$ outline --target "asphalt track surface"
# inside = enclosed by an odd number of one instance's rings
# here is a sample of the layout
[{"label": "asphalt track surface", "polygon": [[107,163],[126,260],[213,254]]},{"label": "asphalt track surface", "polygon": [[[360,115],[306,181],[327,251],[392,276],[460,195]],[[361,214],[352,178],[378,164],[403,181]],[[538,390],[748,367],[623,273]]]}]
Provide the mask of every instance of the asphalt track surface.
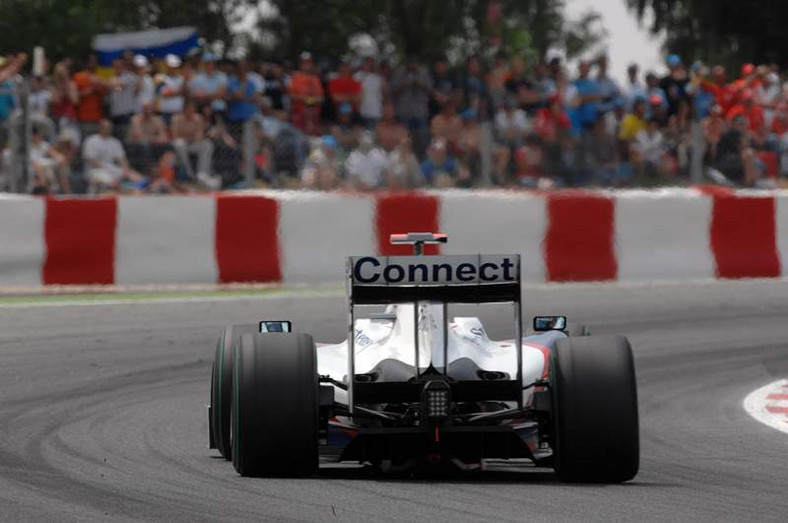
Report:
[{"label": "asphalt track surface", "polygon": [[320,341],[339,341],[345,332],[342,297],[290,297],[190,303],[144,303],[0,309],[0,520],[330,520],[532,520],[785,521],[788,510],[788,436],[755,421],[742,409],[742,398],[755,388],[788,376],[788,293],[785,282],[738,282],[653,287],[571,286],[527,291],[526,314],[564,313],[591,326],[594,334],[625,332],[633,343],[638,374],[642,446],[641,473],[631,483],[609,486],[560,484],[548,469],[496,466],[479,474],[435,478],[378,476],[356,467],[334,467],[308,480],[240,479],[229,464],[206,448],[206,418],[210,365],[217,333],[226,323],[254,321],[261,317],[291,318],[301,330],[312,332]]}]

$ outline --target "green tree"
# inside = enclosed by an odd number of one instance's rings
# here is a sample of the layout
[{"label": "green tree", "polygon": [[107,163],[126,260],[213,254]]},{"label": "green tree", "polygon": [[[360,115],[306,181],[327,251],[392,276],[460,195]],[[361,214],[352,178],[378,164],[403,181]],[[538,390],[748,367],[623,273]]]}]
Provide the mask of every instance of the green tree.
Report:
[{"label": "green tree", "polygon": [[788,66],[788,46],[781,22],[788,17],[788,2],[781,0],[624,0],[628,8],[635,12],[642,21],[650,14],[651,20],[650,30],[655,33],[666,32],[665,47],[667,51],[678,53],[687,60],[700,59],[710,62],[722,63],[730,67],[746,62],[765,63],[777,63],[782,66]]}]

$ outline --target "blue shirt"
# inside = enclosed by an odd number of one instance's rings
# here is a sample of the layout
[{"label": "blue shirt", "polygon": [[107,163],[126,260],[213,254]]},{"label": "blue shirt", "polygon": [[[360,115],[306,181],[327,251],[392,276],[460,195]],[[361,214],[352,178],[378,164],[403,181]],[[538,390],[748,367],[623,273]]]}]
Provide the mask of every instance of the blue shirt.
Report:
[{"label": "blue shirt", "polygon": [[453,158],[447,156],[442,165],[437,164],[428,158],[421,165],[421,170],[428,182],[432,182],[435,177],[444,172],[450,176],[455,178],[457,166]]},{"label": "blue shirt", "polygon": [[4,122],[8,120],[12,112],[16,105],[16,99],[14,91],[14,86],[12,82],[7,80],[7,81],[0,83],[0,121]]},{"label": "blue shirt", "polygon": [[253,116],[258,112],[258,107],[253,102],[232,100],[232,98],[237,92],[241,92],[244,98],[253,96],[258,90],[256,84],[247,78],[247,81],[242,84],[237,77],[233,77],[229,80],[228,87],[228,93],[231,99],[228,115],[228,120],[232,122],[242,122],[247,120]]},{"label": "blue shirt", "polygon": [[[212,75],[208,75],[203,72],[194,77],[190,82],[189,87],[191,91],[199,91],[204,95],[214,95],[220,92],[223,87],[227,86],[228,82],[227,76],[221,72],[217,71]],[[223,111],[227,108],[225,100],[219,99],[211,101],[211,105],[214,111]]]},{"label": "blue shirt", "polygon": [[[598,104],[595,102],[588,102],[582,104],[577,107],[576,114],[578,121],[581,125],[588,125],[592,124],[596,121],[598,114]],[[598,95],[602,94],[599,84],[596,80],[589,78],[578,78],[573,84],[581,97],[593,95]]]}]

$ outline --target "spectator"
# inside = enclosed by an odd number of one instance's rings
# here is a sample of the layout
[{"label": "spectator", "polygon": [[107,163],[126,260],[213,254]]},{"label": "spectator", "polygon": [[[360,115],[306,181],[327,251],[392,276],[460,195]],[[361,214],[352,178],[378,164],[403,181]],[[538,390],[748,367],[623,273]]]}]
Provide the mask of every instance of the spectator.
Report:
[{"label": "spectator", "polygon": [[121,58],[116,58],[113,62],[113,77],[108,81],[110,115],[113,126],[115,137],[121,139],[125,137],[132,118],[137,109],[137,97],[140,86],[140,80],[136,74],[129,69],[125,61]]},{"label": "spectator", "polygon": [[314,62],[310,53],[304,51],[300,57],[300,70],[292,75],[289,90],[291,101],[291,112],[293,124],[307,134],[314,136],[320,134],[320,108],[324,99],[324,92],[322,84],[314,69]]},{"label": "spectator", "polygon": [[708,74],[708,68],[700,62],[696,62],[693,66],[693,77],[691,81],[687,86],[687,94],[692,97],[692,105],[695,116],[698,120],[702,120],[708,116],[712,107],[715,105],[714,86],[707,78]]},{"label": "spectator", "polygon": [[67,159],[46,141],[42,127],[36,126],[32,127],[30,149],[29,153],[30,165],[33,174],[32,189],[33,194],[61,193],[66,194],[70,192],[68,175],[69,175]]},{"label": "spectator", "polygon": [[727,116],[728,111],[736,104],[737,98],[737,93],[733,86],[728,84],[726,78],[726,71],[724,67],[720,65],[716,65],[712,69],[713,90],[716,104],[721,107],[723,116]]},{"label": "spectator", "polygon": [[774,117],[775,110],[781,101],[781,91],[779,77],[778,73],[770,72],[765,72],[761,75],[759,84],[754,88],[755,103],[763,109],[764,122],[767,127],[771,128]]},{"label": "spectator", "polygon": [[[213,143],[206,137],[206,123],[201,114],[197,112],[195,103],[189,98],[185,103],[184,112],[173,117],[172,127],[173,145],[179,160],[185,169],[189,179],[200,181],[207,189],[216,190],[221,187],[221,178],[213,176],[212,169]],[[192,152],[198,156],[198,164],[196,177],[189,156]]]},{"label": "spectator", "polygon": [[363,62],[361,70],[357,73],[356,78],[361,85],[361,99],[359,111],[364,126],[369,130],[375,129],[382,116],[383,111],[384,89],[384,78],[377,72],[375,60],[370,57],[366,57]]},{"label": "spectator", "polygon": [[138,84],[136,90],[136,113],[141,112],[144,104],[154,105],[156,100],[156,86],[153,78],[150,73],[149,62],[145,56],[141,55],[135,55],[132,59],[132,63],[135,69],[138,79]]},{"label": "spectator", "polygon": [[721,136],[717,149],[717,155],[718,159],[715,165],[729,181],[740,186],[753,186],[759,177],[759,171],[757,165],[757,158],[749,143],[748,121],[743,114],[733,118],[730,129]]},{"label": "spectator", "polygon": [[645,100],[657,99],[655,97],[659,97],[661,107],[667,114],[668,108],[668,102],[667,95],[659,85],[660,82],[657,76],[653,71],[646,72],[646,95]]},{"label": "spectator", "polygon": [[260,90],[258,84],[249,77],[249,65],[247,61],[243,61],[238,63],[236,74],[229,79],[227,87],[227,95],[230,101],[227,115],[227,119],[230,124],[230,133],[238,140],[241,135],[243,123],[249,120],[257,114],[258,110],[260,95]]},{"label": "spectator", "polygon": [[[112,136],[112,123],[105,118],[99,121],[98,133],[90,136],[86,139],[83,148],[83,155],[87,168],[87,176],[91,193],[95,193],[110,190],[116,191],[123,188],[140,190],[146,186],[145,178],[130,167],[126,158],[125,151],[121,142]],[[127,186],[122,186],[123,182],[130,182]]]},{"label": "spectator", "polygon": [[495,114],[494,127],[495,135],[500,143],[513,149],[520,146],[531,129],[531,126],[525,111],[519,108],[515,99],[511,97],[507,97],[503,107]]},{"label": "spectator", "polygon": [[264,96],[271,100],[271,106],[274,111],[284,111],[289,109],[289,105],[287,97],[289,78],[285,73],[283,66],[278,60],[268,64],[264,76]]},{"label": "spectator", "polygon": [[681,101],[687,99],[686,87],[689,82],[687,71],[680,57],[676,54],[672,54],[667,57],[666,62],[669,69],[669,73],[659,81],[659,86],[667,97],[668,109],[668,116],[676,115]]},{"label": "spectator", "polygon": [[580,160],[583,166],[579,169],[580,178],[574,181],[573,185],[584,185],[590,182],[605,186],[618,186],[625,180],[619,175],[618,164],[618,149],[615,137],[608,132],[604,117],[600,116],[591,131],[582,136]]},{"label": "spectator", "polygon": [[478,123],[478,117],[477,112],[473,109],[466,109],[461,114],[461,125],[455,146],[455,150],[458,158],[472,176],[465,182],[468,187],[474,182],[473,178],[473,173],[479,173],[481,169],[481,156],[482,138],[481,129]]},{"label": "spectator", "polygon": [[489,119],[489,114],[487,88],[484,78],[481,61],[478,55],[471,55],[466,62],[465,75],[463,82],[463,100],[464,106],[474,109],[479,113],[480,119],[484,120]]},{"label": "spectator", "polygon": [[399,146],[408,136],[407,128],[395,119],[394,105],[390,102],[386,102],[383,108],[383,113],[382,118],[375,128],[375,133],[377,142],[385,151],[390,152]]},{"label": "spectator", "polygon": [[[608,74],[608,59],[606,55],[601,55],[597,61],[598,74],[596,80],[599,90],[600,102],[597,109],[599,113],[603,114],[613,110],[616,99],[620,96],[621,91],[618,85]],[[597,124],[594,121],[594,126]]]},{"label": "spectator", "polygon": [[335,165],[333,154],[333,143],[329,140],[313,139],[314,144],[301,174],[303,187],[321,190],[328,190],[335,189],[339,184],[340,177]]},{"label": "spectator", "polygon": [[653,184],[656,178],[658,179],[667,172],[665,166],[665,153],[663,136],[660,130],[660,120],[653,118],[649,120],[646,128],[638,132],[633,149],[632,158],[632,162],[636,169],[644,177],[643,184],[648,185]]},{"label": "spectator", "polygon": [[430,126],[430,132],[433,139],[441,138],[446,141],[451,152],[456,153],[460,130],[462,123],[461,118],[457,111],[455,99],[450,97],[445,99],[440,112],[433,117]]},{"label": "spectator", "polygon": [[516,100],[519,107],[524,110],[529,111],[535,109],[539,101],[539,94],[535,87],[534,82],[527,76],[526,65],[525,61],[519,57],[513,57],[510,61],[509,66],[510,76],[505,85],[508,95]]},{"label": "spectator", "polygon": [[759,132],[761,128],[765,126],[764,113],[762,108],[755,104],[753,91],[750,89],[744,89],[740,94],[740,102],[731,108],[727,114],[727,118],[730,122],[738,116],[744,116],[747,121],[749,130],[754,133]]},{"label": "spectator", "polygon": [[534,130],[543,145],[545,158],[544,165],[547,172],[552,175],[559,176],[564,163],[564,151],[562,146],[569,138],[571,127],[570,119],[567,113],[563,108],[559,94],[550,95],[548,102],[548,106],[539,110],[536,116]]},{"label": "spectator", "polygon": [[54,136],[55,132],[55,123],[49,118],[52,93],[43,77],[32,77],[30,84],[30,91],[28,97],[28,104],[31,121],[41,127],[44,134],[48,137]]},{"label": "spectator", "polygon": [[429,104],[430,114],[433,117],[440,112],[447,101],[452,100],[455,104],[459,102],[459,85],[456,79],[450,70],[446,60],[442,58],[435,62],[433,67],[432,84],[432,97]]},{"label": "spectator", "polygon": [[555,182],[551,179],[544,176],[543,167],[543,153],[537,138],[529,138],[524,145],[518,147],[514,154],[514,175],[519,186],[531,189],[548,189],[553,187]]},{"label": "spectator", "polygon": [[353,187],[360,189],[373,189],[379,187],[383,180],[384,170],[387,166],[388,160],[386,153],[374,143],[374,138],[372,133],[368,131],[364,131],[361,135],[358,148],[354,150],[348,155],[345,168],[349,181]]},{"label": "spectator", "polygon": [[638,134],[646,128],[646,101],[642,99],[639,99],[635,101],[632,113],[626,115],[622,121],[621,128],[618,139],[625,142],[630,142],[636,138]]},{"label": "spectator", "polygon": [[423,186],[424,180],[418,162],[412,150],[410,139],[406,137],[388,155],[386,167],[384,171],[384,184],[385,188],[392,190],[417,188]]},{"label": "spectator", "polygon": [[211,106],[213,114],[222,115],[226,113],[227,107],[226,99],[228,82],[227,75],[216,69],[217,56],[207,52],[203,57],[203,70],[196,75],[189,83],[189,89],[190,95],[200,110],[206,103]]},{"label": "spectator", "polygon": [[76,132],[77,146],[81,140],[76,125],[77,116],[76,109],[79,98],[79,94],[76,84],[72,81],[69,69],[69,65],[70,61],[65,60],[56,64],[53,73],[53,85],[51,91],[51,114],[59,131],[61,131],[65,128],[72,128]]},{"label": "spectator", "polygon": [[169,147],[169,141],[166,126],[163,119],[153,111],[153,102],[148,102],[143,105],[141,113],[137,114],[132,117],[126,141],[127,156],[131,165],[138,171],[148,174],[150,170]]},{"label": "spectator", "polygon": [[557,88],[556,83],[553,78],[549,76],[547,66],[543,63],[539,62],[534,65],[532,81],[534,90],[537,96],[536,107],[541,108],[547,105],[548,98],[557,92]]},{"label": "spectator", "polygon": [[80,134],[84,137],[96,132],[103,115],[103,97],[106,92],[106,85],[97,75],[97,57],[91,53],[85,63],[85,67],[74,75],[73,81],[77,88],[79,97],[76,109],[76,113]]},{"label": "spectator", "polygon": [[589,77],[590,69],[590,64],[586,61],[581,61],[579,65],[579,77],[572,83],[577,90],[579,102],[576,112],[577,124],[576,128],[583,129],[590,129],[596,121],[598,114],[598,105],[602,98],[602,92],[597,81]]},{"label": "spectator", "polygon": [[335,140],[339,147],[339,159],[343,160],[348,153],[357,147],[361,129],[353,122],[353,109],[350,103],[346,102],[338,107],[337,122],[331,126],[331,135]]},{"label": "spectator", "polygon": [[486,76],[487,92],[490,98],[492,108],[496,111],[503,106],[507,97],[506,82],[510,76],[509,67],[506,56],[503,52],[498,52],[495,57],[494,64]]},{"label": "spectator", "polygon": [[167,125],[171,124],[174,115],[183,112],[185,99],[184,95],[186,91],[186,83],[181,71],[182,62],[180,58],[173,54],[169,54],[165,57],[166,73],[159,75],[157,79],[158,105],[158,111]]},{"label": "spectator", "polygon": [[727,124],[722,115],[722,108],[715,104],[711,109],[708,116],[702,122],[704,137],[706,141],[707,147],[706,157],[707,163],[715,163],[718,156],[718,145],[722,135],[727,129]]},{"label": "spectator", "polygon": [[449,153],[445,140],[441,139],[435,139],[428,148],[426,160],[421,165],[421,170],[427,182],[436,187],[443,188],[451,187],[455,185],[457,181],[466,180],[470,179],[468,173],[462,170],[461,167]]},{"label": "spectator", "polygon": [[627,81],[622,91],[622,94],[626,101],[626,110],[631,111],[636,99],[641,98],[645,99],[647,95],[645,86],[640,81],[638,77],[639,71],[639,66],[633,62],[627,69]]},{"label": "spectator", "polygon": [[409,57],[405,66],[397,69],[392,76],[391,89],[397,117],[400,121],[407,126],[414,141],[414,148],[418,156],[423,151],[428,139],[429,102],[432,85],[429,74],[425,68],[418,63],[414,57]]},{"label": "spectator", "polygon": [[347,60],[343,60],[340,64],[339,70],[337,75],[328,82],[328,90],[336,113],[342,104],[349,104],[354,112],[358,112],[362,97],[362,86],[360,82],[353,77],[352,70],[350,64]]}]

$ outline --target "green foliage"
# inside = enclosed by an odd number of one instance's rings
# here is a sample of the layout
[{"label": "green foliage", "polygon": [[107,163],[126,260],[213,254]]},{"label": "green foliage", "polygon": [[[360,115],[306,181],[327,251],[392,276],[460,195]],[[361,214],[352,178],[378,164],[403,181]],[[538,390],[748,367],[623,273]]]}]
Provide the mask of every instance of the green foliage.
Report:
[{"label": "green foliage", "polygon": [[647,14],[652,16],[651,30],[655,33],[665,31],[667,38],[665,46],[667,51],[679,53],[686,59],[701,59],[708,62],[718,62],[732,67],[745,62],[766,63],[775,63],[788,67],[788,42],[785,37],[782,22],[788,18],[788,1],[778,0],[624,0],[627,6],[643,20]]}]

